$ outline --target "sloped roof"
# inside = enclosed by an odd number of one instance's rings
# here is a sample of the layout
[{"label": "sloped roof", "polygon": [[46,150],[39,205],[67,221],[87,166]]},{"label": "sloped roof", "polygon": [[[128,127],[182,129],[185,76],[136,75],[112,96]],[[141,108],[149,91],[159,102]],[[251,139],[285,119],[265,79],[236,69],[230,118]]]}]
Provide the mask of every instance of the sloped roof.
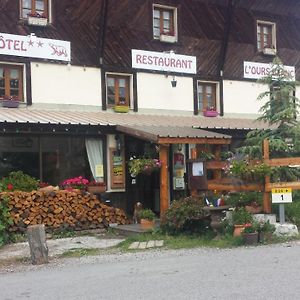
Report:
[{"label": "sloped roof", "polygon": [[196,140],[201,140],[205,142],[214,141],[218,140],[222,144],[226,144],[230,143],[231,136],[227,135],[190,127],[166,126],[117,126],[117,130],[130,135],[157,143],[178,143],[180,140],[185,143],[189,142],[194,144]]},{"label": "sloped roof", "polygon": [[265,129],[270,127],[266,124],[252,119],[238,118],[214,117],[212,118],[200,116],[172,115],[144,114],[131,112],[127,114],[117,113],[106,111],[59,110],[49,109],[35,109],[28,107],[15,109],[11,108],[0,108],[0,126],[4,123],[33,124],[46,124],[61,125],[59,124],[80,125],[109,126],[115,126],[119,125],[128,126],[152,126],[153,128],[162,127],[195,127],[203,129]]}]

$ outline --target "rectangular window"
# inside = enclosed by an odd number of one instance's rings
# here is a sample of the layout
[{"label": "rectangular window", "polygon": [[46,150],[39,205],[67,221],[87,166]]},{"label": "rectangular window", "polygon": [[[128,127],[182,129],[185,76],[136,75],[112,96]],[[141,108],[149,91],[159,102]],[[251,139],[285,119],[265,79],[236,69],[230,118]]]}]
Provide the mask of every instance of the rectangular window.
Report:
[{"label": "rectangular window", "polygon": [[114,75],[109,74],[111,75],[107,75],[106,81],[107,89],[107,105],[108,107],[119,106],[124,106],[129,107],[130,105],[130,77],[128,76]]},{"label": "rectangular window", "polygon": [[153,7],[153,35],[154,39],[159,39],[163,41],[170,42],[175,42],[177,37],[176,18],[176,14],[177,10],[174,8],[170,7],[166,7],[155,5]]},{"label": "rectangular window", "polygon": [[23,70],[22,66],[8,65],[4,65],[0,64],[0,99],[7,99],[11,98],[16,100],[23,101]]},{"label": "rectangular window", "polygon": [[216,83],[212,83],[198,82],[198,108],[199,112],[202,112],[208,110],[216,110],[217,106],[216,99]]},{"label": "rectangular window", "polygon": [[257,47],[258,51],[262,51],[265,49],[276,49],[276,30],[275,23],[259,21],[257,23]]},{"label": "rectangular window", "polygon": [[26,19],[30,16],[41,18],[41,17],[46,18],[48,18],[48,4],[49,6],[48,0],[21,0],[21,18]]}]

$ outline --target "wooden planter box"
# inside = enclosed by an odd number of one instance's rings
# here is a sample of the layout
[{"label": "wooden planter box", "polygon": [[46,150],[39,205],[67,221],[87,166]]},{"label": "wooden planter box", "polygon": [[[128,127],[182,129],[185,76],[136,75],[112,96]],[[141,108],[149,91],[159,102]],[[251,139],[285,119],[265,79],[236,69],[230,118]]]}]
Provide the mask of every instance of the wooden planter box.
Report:
[{"label": "wooden planter box", "polygon": [[102,193],[106,191],[106,186],[88,186],[87,190],[89,191],[87,192],[94,194],[98,194]]}]

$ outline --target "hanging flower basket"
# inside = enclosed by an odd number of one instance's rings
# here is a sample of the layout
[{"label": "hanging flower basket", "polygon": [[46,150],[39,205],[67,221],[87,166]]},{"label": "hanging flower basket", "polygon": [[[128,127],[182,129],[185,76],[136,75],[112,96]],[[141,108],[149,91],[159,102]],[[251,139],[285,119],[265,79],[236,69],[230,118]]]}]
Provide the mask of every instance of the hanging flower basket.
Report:
[{"label": "hanging flower basket", "polygon": [[134,158],[131,158],[129,162],[128,161],[129,172],[133,177],[137,176],[137,175],[142,173],[146,174],[150,174],[154,171],[158,170],[161,166],[161,162],[157,159],[147,158],[142,158],[138,159]]}]

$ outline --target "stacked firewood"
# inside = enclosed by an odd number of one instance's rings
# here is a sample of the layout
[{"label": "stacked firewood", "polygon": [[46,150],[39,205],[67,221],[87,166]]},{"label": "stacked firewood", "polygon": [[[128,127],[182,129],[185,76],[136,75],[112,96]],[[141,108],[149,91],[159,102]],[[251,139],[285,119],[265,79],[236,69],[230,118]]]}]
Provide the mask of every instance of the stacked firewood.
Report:
[{"label": "stacked firewood", "polygon": [[40,191],[24,192],[19,191],[3,193],[0,194],[1,197],[5,196],[9,198],[9,210],[13,221],[10,230],[16,232],[21,232],[25,231],[28,225],[44,224],[48,230],[67,229],[81,230],[98,228],[102,228],[112,223],[123,224],[128,223],[125,213],[120,209],[107,206],[94,195],[86,192],[74,191],[58,190],[49,192]]}]

